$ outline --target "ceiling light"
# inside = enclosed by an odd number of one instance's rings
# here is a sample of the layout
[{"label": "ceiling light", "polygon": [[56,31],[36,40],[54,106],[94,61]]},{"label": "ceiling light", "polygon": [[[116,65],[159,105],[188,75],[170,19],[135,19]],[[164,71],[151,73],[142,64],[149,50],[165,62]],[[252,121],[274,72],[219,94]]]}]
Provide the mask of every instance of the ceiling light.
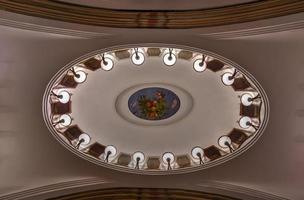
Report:
[{"label": "ceiling light", "polygon": [[102,57],[101,64],[102,69],[106,71],[110,71],[113,67],[114,65],[113,60],[108,57],[105,57],[103,53]]},{"label": "ceiling light", "polygon": [[60,116],[58,121],[53,124],[55,126],[59,124],[59,125],[64,126],[69,126],[71,124],[72,120],[72,119],[69,115],[65,114],[64,114]]},{"label": "ceiling light", "polygon": [[250,127],[254,128],[256,132],[259,128],[259,126],[253,124],[251,118],[250,118],[246,116],[242,117],[239,121],[240,128],[241,127],[245,129],[248,129]]},{"label": "ceiling light", "polygon": [[85,82],[87,76],[85,72],[80,70],[76,72],[74,68],[73,67],[70,69],[74,76],[74,80],[78,83],[82,83]]},{"label": "ceiling light", "polygon": [[195,159],[199,159],[199,163],[202,164],[203,164],[203,157],[204,153],[202,148],[200,147],[194,147],[191,152],[192,157]]},{"label": "ceiling light", "polygon": [[165,65],[170,66],[174,65],[176,62],[176,56],[172,53],[173,49],[169,49],[169,53],[166,53],[163,58],[163,60],[165,64]]},{"label": "ceiling light", "polygon": [[111,158],[115,157],[116,153],[117,155],[117,151],[116,147],[112,146],[114,145],[110,145],[106,147],[104,152],[105,152],[104,156],[105,156],[104,160],[105,162],[109,162],[109,158]]},{"label": "ceiling light", "polygon": [[143,53],[141,52],[139,52],[138,48],[135,48],[135,52],[133,53],[131,58],[132,62],[136,65],[140,65],[144,63],[145,59],[145,57]]},{"label": "ceiling light", "polygon": [[247,93],[246,93],[242,95],[241,98],[241,102],[244,106],[248,106],[252,104],[253,100],[252,101],[253,98],[251,94]]},{"label": "ceiling light", "polygon": [[57,94],[56,95],[53,91],[51,94],[57,97],[59,101],[60,102],[64,104],[69,102],[70,100],[70,95],[67,91],[63,90],[64,91],[61,91]]},{"label": "ceiling light", "polygon": [[231,145],[232,144],[231,140],[228,136],[224,135],[225,136],[221,136],[218,141],[219,146],[223,148],[229,148],[229,149],[232,154],[233,150],[233,149]]},{"label": "ceiling light", "polygon": [[242,95],[241,98],[241,103],[245,106],[250,106],[253,102],[255,99],[259,99],[260,97],[259,93],[258,95],[254,97],[253,98],[251,94],[247,93],[246,93]]},{"label": "ceiling light", "polygon": [[162,159],[164,163],[168,166],[167,169],[167,170],[171,170],[172,168],[171,166],[175,159],[175,158],[174,154],[170,152],[167,152],[163,154]]},{"label": "ceiling light", "polygon": [[243,129],[248,129],[250,126],[251,128],[252,122],[251,118],[250,118],[246,116],[245,116],[243,117],[239,120],[239,123],[240,127],[245,128]]},{"label": "ceiling light", "polygon": [[135,169],[139,169],[139,164],[144,162],[145,161],[145,157],[144,153],[140,152],[135,152],[132,156],[133,162],[136,163]]},{"label": "ceiling light", "polygon": [[89,144],[89,143],[91,139],[89,135],[85,133],[83,133],[79,136],[78,140],[78,144],[77,142],[76,147],[78,150],[80,146],[83,146]]},{"label": "ceiling light", "polygon": [[86,73],[82,71],[77,71],[76,74],[76,76],[74,76],[74,80],[78,83],[83,83],[86,79]]},{"label": "ceiling light", "polygon": [[205,58],[205,54],[204,56],[203,54],[202,59],[199,59],[195,60],[194,64],[193,65],[194,70],[197,72],[203,72],[206,68],[207,64],[206,66]]},{"label": "ceiling light", "polygon": [[223,74],[222,77],[222,81],[225,85],[229,86],[233,84],[234,82],[234,77],[236,76],[237,70],[236,71],[235,69],[233,74],[228,72]]}]

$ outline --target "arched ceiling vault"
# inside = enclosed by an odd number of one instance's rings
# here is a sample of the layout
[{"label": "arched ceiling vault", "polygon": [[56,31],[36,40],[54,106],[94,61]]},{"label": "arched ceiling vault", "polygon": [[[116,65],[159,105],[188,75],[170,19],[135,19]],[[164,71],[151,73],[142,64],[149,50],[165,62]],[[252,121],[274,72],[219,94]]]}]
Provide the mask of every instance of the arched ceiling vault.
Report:
[{"label": "arched ceiling vault", "polygon": [[120,28],[155,28],[174,29],[197,28],[224,25],[247,22],[283,16],[298,13],[304,11],[304,2],[300,0],[281,0],[259,1],[222,7],[205,9],[179,10],[178,11],[170,10],[165,11],[163,10],[119,10],[115,9],[91,7],[66,3],[58,1],[30,0],[25,1],[19,0],[0,0],[0,9],[21,14],[44,18],[89,25]]},{"label": "arched ceiling vault", "polygon": [[118,0],[114,1],[110,0],[89,0],[91,1],[83,0],[58,0],[56,1],[63,2],[90,7],[101,8],[117,9],[124,10],[181,10],[202,9],[217,8],[221,7],[234,5],[254,2],[260,0],[227,0],[223,1],[205,0],[169,0],[171,1],[155,0],[146,1],[138,0]]}]

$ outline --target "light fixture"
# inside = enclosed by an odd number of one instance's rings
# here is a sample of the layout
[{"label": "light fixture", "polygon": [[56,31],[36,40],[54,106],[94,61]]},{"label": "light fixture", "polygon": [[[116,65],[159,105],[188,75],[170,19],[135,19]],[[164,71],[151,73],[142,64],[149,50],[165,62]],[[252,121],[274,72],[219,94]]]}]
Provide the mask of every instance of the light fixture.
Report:
[{"label": "light fixture", "polygon": [[242,117],[239,121],[240,128],[241,127],[245,129],[249,129],[247,128],[253,127],[256,131],[258,128],[258,126],[254,125],[252,122],[251,118],[247,116],[243,116],[245,117]]},{"label": "light fixture", "polygon": [[74,68],[72,66],[71,71],[72,72],[74,76],[74,80],[78,83],[82,83],[85,82],[85,81],[87,77],[86,73],[84,71],[80,70],[76,72]]},{"label": "light fixture", "polygon": [[229,148],[229,149],[232,154],[233,150],[233,149],[231,145],[232,144],[231,140],[228,136],[224,135],[222,136],[218,139],[218,143],[220,147],[225,148]]},{"label": "light fixture", "polygon": [[173,49],[171,47],[169,50],[169,53],[166,53],[163,58],[163,60],[165,64],[165,65],[170,66],[174,65],[176,62],[176,56],[172,53]]},{"label": "light fixture", "polygon": [[251,123],[251,118],[250,118],[246,116],[242,117],[239,121],[240,128],[241,127],[245,129],[249,128]]},{"label": "light fixture", "polygon": [[194,159],[199,159],[199,164],[204,164],[203,161],[203,157],[204,153],[202,148],[200,147],[195,147],[191,150],[191,154]]},{"label": "light fixture", "polygon": [[246,93],[242,95],[241,98],[241,103],[245,106],[250,106],[253,102],[254,100],[260,98],[260,96],[258,95],[254,97],[252,97],[252,95],[248,93]]},{"label": "light fixture", "polygon": [[235,69],[233,74],[232,74],[229,72],[223,74],[222,77],[222,81],[225,85],[229,86],[233,84],[234,83],[234,79],[237,73],[237,70]]},{"label": "light fixture", "polygon": [[144,162],[145,161],[145,157],[144,153],[137,151],[139,152],[135,152],[132,156],[133,162],[136,163],[135,168],[135,169],[139,169],[139,164]]},{"label": "light fixture", "polygon": [[101,66],[103,70],[108,71],[109,71],[113,68],[114,64],[112,59],[108,57],[105,57],[104,53],[103,55],[102,53],[101,60]]},{"label": "light fixture", "polygon": [[104,159],[105,162],[109,162],[109,158],[113,158],[117,153],[117,151],[116,147],[115,147],[112,145],[108,145],[105,149],[104,154],[105,158]]},{"label": "light fixture", "polygon": [[167,152],[163,154],[162,159],[165,164],[166,162],[167,168],[167,170],[171,170],[172,168],[171,166],[175,159],[175,158],[174,154],[170,152]]},{"label": "light fixture", "polygon": [[141,52],[139,52],[138,48],[133,49],[136,51],[132,54],[132,55],[131,59],[134,64],[136,65],[140,65],[144,63],[145,59],[145,57],[143,53]]},{"label": "light fixture", "polygon": [[205,61],[205,55],[202,55],[202,59],[199,59],[195,60],[194,64],[193,65],[194,70],[197,72],[203,72],[206,68],[207,65]]},{"label": "light fixture", "polygon": [[57,97],[59,101],[60,102],[64,104],[69,102],[70,100],[70,96],[69,92],[68,92],[64,90],[62,91],[61,91],[57,94],[53,92],[50,94]]},{"label": "light fixture", "polygon": [[53,126],[57,126],[58,124],[62,126],[69,126],[71,124],[72,120],[72,119],[68,114],[64,114],[60,116],[58,121],[53,124]]},{"label": "light fixture", "polygon": [[76,148],[79,149],[79,147],[85,145],[89,144],[89,143],[91,139],[89,135],[85,133],[83,133],[79,136],[78,141],[76,145]]}]

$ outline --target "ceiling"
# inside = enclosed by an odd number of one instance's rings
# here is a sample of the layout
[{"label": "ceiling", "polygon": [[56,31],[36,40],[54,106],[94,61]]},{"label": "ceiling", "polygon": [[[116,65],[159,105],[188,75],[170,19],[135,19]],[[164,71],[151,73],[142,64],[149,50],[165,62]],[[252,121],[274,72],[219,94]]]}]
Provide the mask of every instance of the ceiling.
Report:
[{"label": "ceiling", "polygon": [[153,0],[146,1],[138,0],[121,0],[117,1],[107,0],[92,0],[88,1],[84,0],[59,0],[63,2],[85,6],[101,8],[117,9],[124,10],[179,10],[202,9],[215,8],[234,5],[246,3],[255,1],[257,0],[227,0],[223,1],[205,0],[169,0],[171,1]]},{"label": "ceiling", "polygon": [[[303,14],[292,15],[279,18],[248,23],[203,29],[174,30],[116,29],[81,25],[1,12],[0,41],[0,142],[0,179],[0,186],[1,200],[25,199],[32,200],[44,199],[84,191],[105,188],[130,187],[177,188],[193,190],[225,195],[246,200],[284,200],[288,199],[299,200],[304,199],[303,187],[304,183],[303,166],[304,141],[303,128],[304,104],[303,59],[304,43]],[[217,53],[238,63],[253,75],[261,84],[267,93],[270,104],[270,116],[268,125],[261,139],[251,148],[240,156],[216,167],[192,173],[166,176],[152,176],[131,174],[120,172],[95,165],[80,158],[68,151],[53,138],[44,124],[41,105],[44,91],[50,79],[65,65],[76,58],[92,51],[117,45],[147,42],[179,44],[205,49]],[[183,80],[183,75],[175,78]]]},{"label": "ceiling", "polygon": [[0,9],[3,10],[21,14],[60,21],[105,27],[128,28],[147,28],[170,29],[181,29],[198,28],[241,23],[248,22],[299,13],[304,11],[304,2],[300,0],[281,0],[259,1],[255,1],[248,3],[208,9],[203,8],[192,10],[150,10],[146,11],[140,10],[121,10],[82,6],[74,4],[68,4],[57,1],[29,0],[25,1],[15,0],[0,0]]}]

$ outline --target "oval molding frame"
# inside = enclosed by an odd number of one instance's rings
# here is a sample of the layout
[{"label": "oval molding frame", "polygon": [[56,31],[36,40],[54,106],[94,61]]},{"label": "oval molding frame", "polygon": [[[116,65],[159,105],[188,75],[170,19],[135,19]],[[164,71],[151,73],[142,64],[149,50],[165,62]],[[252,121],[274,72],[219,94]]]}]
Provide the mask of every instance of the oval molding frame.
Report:
[{"label": "oval molding frame", "polygon": [[97,54],[113,51],[117,49],[134,48],[139,46],[154,47],[159,47],[176,48],[200,53],[209,55],[223,62],[232,66],[237,69],[244,74],[254,83],[263,99],[265,108],[265,112],[264,119],[257,132],[255,132],[255,136],[244,146],[233,153],[228,154],[221,158],[195,167],[181,168],[177,170],[161,170],[157,171],[149,170],[137,170],[112,164],[110,165],[100,160],[95,159],[82,153],[78,150],[72,146],[67,144],[57,133],[48,119],[47,111],[46,106],[43,106],[42,109],[44,120],[49,130],[56,139],[64,146],[69,150],[80,157],[89,161],[95,164],[100,165],[107,168],[125,172],[140,174],[155,175],[163,175],[174,174],[187,173],[209,168],[223,163],[228,161],[238,156],[243,153],[253,145],[260,137],[264,131],[267,125],[270,111],[268,98],[264,90],[256,79],[249,73],[239,65],[228,59],[212,52],[197,48],[187,46],[171,44],[157,43],[142,43],[138,44],[131,44],[116,46],[94,51],[78,58],[75,60],[69,63],[56,73],[48,84],[43,97],[43,105],[46,105],[49,98],[49,93],[57,79],[62,75],[62,73],[76,64]]}]

